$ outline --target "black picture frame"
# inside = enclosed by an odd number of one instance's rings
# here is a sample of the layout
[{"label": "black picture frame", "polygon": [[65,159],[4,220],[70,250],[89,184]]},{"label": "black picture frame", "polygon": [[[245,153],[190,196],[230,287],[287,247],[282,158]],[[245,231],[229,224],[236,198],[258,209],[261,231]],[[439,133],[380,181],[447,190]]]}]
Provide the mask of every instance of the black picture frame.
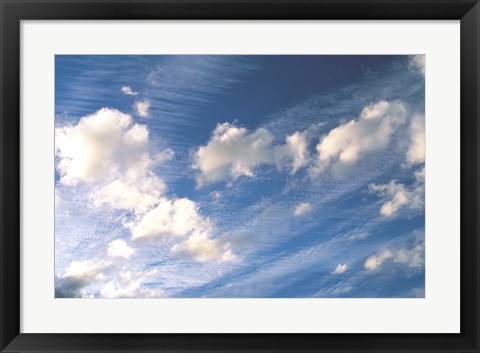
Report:
[{"label": "black picture frame", "polygon": [[[243,0],[124,0],[117,1],[100,0],[0,0],[1,41],[0,132],[1,153],[0,186],[1,209],[0,216],[0,350],[4,352],[268,352],[479,352],[479,223],[478,205],[479,195],[479,122],[480,6],[477,0]],[[429,20],[461,19],[461,333],[457,334],[57,334],[36,334],[20,333],[20,165],[21,151],[20,128],[20,21],[27,20],[71,20],[214,19],[302,19]]]}]

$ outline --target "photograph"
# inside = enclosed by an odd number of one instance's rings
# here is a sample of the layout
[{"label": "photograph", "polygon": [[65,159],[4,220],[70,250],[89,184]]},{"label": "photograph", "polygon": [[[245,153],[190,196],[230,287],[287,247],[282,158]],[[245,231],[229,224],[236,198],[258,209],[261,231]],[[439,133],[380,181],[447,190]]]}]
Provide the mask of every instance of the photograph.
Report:
[{"label": "photograph", "polygon": [[55,265],[54,298],[106,299],[111,298],[157,299],[162,298],[413,298],[425,298],[425,177],[428,172],[425,156],[425,79],[428,57],[422,53],[394,55],[55,55],[55,118],[52,181],[55,185]]}]

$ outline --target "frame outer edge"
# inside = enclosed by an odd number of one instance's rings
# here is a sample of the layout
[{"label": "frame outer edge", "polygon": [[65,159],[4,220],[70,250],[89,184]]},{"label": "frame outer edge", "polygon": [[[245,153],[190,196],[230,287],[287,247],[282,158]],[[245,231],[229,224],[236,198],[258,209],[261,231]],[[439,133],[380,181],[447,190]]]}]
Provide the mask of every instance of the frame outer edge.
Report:
[{"label": "frame outer edge", "polygon": [[11,10],[13,4],[0,0],[0,54],[0,76],[1,80],[0,89],[0,224],[0,252],[1,256],[0,269],[0,350],[4,349],[20,332],[20,193],[20,172],[19,165],[20,156],[19,152],[20,132],[19,110],[20,104],[20,79],[19,72],[20,44],[19,29],[20,23],[18,14]]},{"label": "frame outer edge", "polygon": [[[480,233],[480,218],[478,205],[480,196],[480,67],[480,3],[477,3],[463,18],[461,22],[461,145],[461,230],[461,249],[462,253],[461,262],[461,333],[479,352],[480,329],[479,292],[480,280],[480,243],[479,239]],[[470,274],[470,279],[466,274],[467,270]]]},{"label": "frame outer edge", "polygon": [[[20,150],[19,143],[20,123],[18,119],[20,111],[20,69],[19,65],[20,51],[20,12],[15,11],[15,2],[0,0],[0,164],[0,309],[0,351],[4,349],[11,342],[19,339],[20,325],[20,255],[18,251],[20,247],[19,237],[14,235],[20,234],[20,182]],[[462,93],[461,99],[462,115],[469,114],[471,124],[469,133],[462,127],[462,135],[468,135],[470,151],[466,157],[462,152],[462,165],[470,165],[470,174],[466,176],[465,171],[466,166],[462,167],[462,185],[465,180],[472,189],[462,191],[462,197],[469,194],[468,202],[462,202],[462,208],[468,205],[471,209],[462,209],[469,215],[464,218],[469,220],[468,230],[474,232],[467,262],[462,259],[462,270],[467,266],[471,269],[470,275],[474,274],[475,283],[464,284],[462,274],[462,300],[468,294],[467,301],[475,307],[462,308],[462,315],[467,312],[470,325],[461,334],[475,347],[473,351],[478,352],[480,332],[479,320],[480,316],[478,299],[480,281],[479,276],[479,237],[480,221],[478,212],[480,163],[479,156],[479,147],[480,125],[479,121],[480,47],[480,7],[478,3],[462,19],[462,43],[468,43],[470,49],[467,51],[470,57],[465,59],[465,49],[462,44]],[[27,11],[32,19],[41,19],[42,15],[35,14],[34,9],[41,4],[46,5],[48,1],[41,0],[35,5],[29,1],[23,3],[32,7]],[[467,76],[463,71],[465,61],[468,65],[470,78],[466,80]],[[463,29],[468,26],[472,32],[464,36]],[[50,4],[55,6],[60,3],[53,0]],[[75,351],[71,347],[62,351]],[[46,14],[45,7],[40,13]],[[70,2],[65,0],[64,6]],[[468,112],[463,111],[468,106]],[[471,275],[467,280],[473,280]]]},{"label": "frame outer edge", "polygon": [[145,20],[168,19],[237,20],[241,19],[256,20],[318,20],[402,20],[406,18],[412,20],[458,20],[474,6],[478,0],[0,0],[12,7],[21,14],[22,19],[63,20]]}]

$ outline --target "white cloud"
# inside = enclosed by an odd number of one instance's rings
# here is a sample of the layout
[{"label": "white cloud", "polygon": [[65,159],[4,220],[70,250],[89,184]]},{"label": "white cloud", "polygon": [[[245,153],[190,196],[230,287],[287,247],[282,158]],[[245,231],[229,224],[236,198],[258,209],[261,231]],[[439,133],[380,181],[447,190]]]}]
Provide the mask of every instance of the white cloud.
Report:
[{"label": "white cloud", "polygon": [[133,91],[131,87],[129,86],[122,86],[121,89],[122,92],[127,95],[138,95],[138,92]]},{"label": "white cloud", "polygon": [[143,100],[145,101],[135,101],[134,106],[136,113],[141,117],[146,118],[149,116],[149,112],[150,104],[148,100]]},{"label": "white cloud", "polygon": [[241,176],[254,176],[253,168],[261,164],[270,163],[272,158],[271,151],[271,145],[273,141],[273,136],[266,129],[259,129],[253,133],[249,133],[246,128],[236,126],[228,123],[217,125],[208,144],[196,150],[194,168],[199,169],[202,173],[199,180],[199,185],[203,182],[213,182],[223,180],[229,177],[235,179]]},{"label": "white cloud", "polygon": [[64,274],[58,277],[65,278],[69,277],[80,278],[86,280],[98,279],[98,278],[103,276],[100,271],[104,269],[109,266],[112,262],[102,260],[92,259],[87,260],[79,261],[72,261],[65,269]]},{"label": "white cloud", "polygon": [[306,164],[307,156],[306,140],[304,135],[298,132],[286,137],[284,145],[273,146],[274,136],[266,129],[260,128],[251,133],[245,128],[228,123],[217,124],[207,145],[199,148],[195,152],[193,168],[200,170],[197,182],[199,186],[210,183],[228,179],[236,179],[242,176],[253,177],[255,168],[263,164],[276,165],[280,170],[289,168],[291,173],[295,173],[300,168]]},{"label": "white cloud", "polygon": [[122,178],[116,179],[110,183],[102,186],[95,189],[91,196],[93,206],[100,207],[103,205],[108,205],[114,209],[123,210],[131,210],[138,214],[143,214],[152,208],[158,203],[166,189],[165,183],[154,174],[149,173],[140,177],[136,177],[132,178],[127,175]]},{"label": "white cloud", "polygon": [[349,266],[345,263],[343,264],[338,264],[334,271],[331,273],[336,274],[341,274],[345,272],[346,272],[346,271],[348,267]]},{"label": "white cloud", "polygon": [[369,191],[377,193],[383,196],[391,198],[383,204],[380,210],[380,214],[387,217],[393,216],[401,207],[407,205],[409,201],[409,196],[408,192],[403,184],[400,184],[395,181],[392,181],[388,184],[381,184],[383,185],[371,184],[369,186]]},{"label": "white cloud", "polygon": [[[145,298],[164,297],[165,293],[162,289],[143,286],[150,280],[159,273],[156,269],[145,271],[126,270],[125,266],[122,270],[115,272],[110,271],[107,276],[100,272],[110,266],[113,262],[101,260],[92,259],[81,261],[72,261],[62,276],[56,277],[55,283],[56,289],[56,297],[73,297],[94,298],[96,289],[84,289],[94,282],[94,288],[103,283],[100,292],[100,297],[105,298]],[[109,247],[109,253],[111,248]]]},{"label": "white cloud", "polygon": [[[403,184],[399,183],[394,180],[387,184],[370,184],[368,190],[388,199],[382,206],[380,210],[380,214],[387,217],[394,216],[401,208],[406,207],[413,209],[421,209],[424,205],[425,181],[425,168],[424,166],[414,172],[415,182],[410,189]],[[422,114],[415,114],[412,119],[409,128],[410,144],[406,154],[406,165],[410,167],[425,163],[425,116]]]},{"label": "white cloud", "polygon": [[[171,200],[164,196],[167,188],[164,182],[153,171],[154,165],[174,157],[174,151],[167,149],[152,157],[149,152],[150,148],[148,130],[145,125],[132,123],[132,117],[116,110],[104,108],[93,114],[82,118],[77,125],[64,127],[56,129],[57,155],[60,159],[58,166],[61,176],[61,183],[73,186],[80,182],[88,184],[91,190],[89,194],[91,205],[97,207],[108,206],[117,210],[127,210],[135,212],[133,219],[124,221],[124,226],[131,230],[131,240],[161,236],[169,238],[195,236],[203,236],[199,238],[194,237],[185,243],[186,250],[202,261],[213,258],[216,251],[226,260],[234,256],[229,248],[221,253],[218,241],[209,239],[214,225],[206,218],[202,217],[195,202],[186,198]],[[123,241],[118,239],[109,244],[107,252],[110,256],[128,258],[133,254],[134,250]],[[200,251],[201,247],[194,251],[194,245],[203,244],[204,254]],[[80,265],[73,263],[73,267]]]},{"label": "white cloud", "polygon": [[358,120],[352,120],[335,128],[322,138],[320,142],[316,147],[318,158],[315,165],[310,168],[310,174],[313,178],[324,172],[330,167],[333,175],[342,176],[346,169],[355,164],[364,156],[370,153],[382,150],[386,148],[390,142],[391,137],[398,127],[404,123],[406,118],[406,109],[403,103],[399,101],[381,101],[365,106],[360,115]]},{"label": "white cloud", "polygon": [[393,259],[394,263],[402,264],[414,269],[419,269],[423,268],[424,264],[425,249],[424,234],[423,232],[417,232],[415,242],[411,248],[403,248],[397,251]]},{"label": "white cloud", "polygon": [[55,297],[58,298],[86,297],[90,297],[91,295],[82,289],[94,281],[103,280],[105,277],[102,271],[111,265],[111,261],[100,260],[96,259],[88,259],[90,260],[73,261],[64,269],[63,273],[55,277]]},{"label": "white cloud", "polygon": [[307,143],[305,133],[301,133],[297,131],[291,135],[287,136],[285,139],[285,143],[286,144],[274,147],[273,152],[273,157],[275,164],[279,167],[283,169],[291,168],[291,174],[295,174],[298,170],[307,164],[308,160],[308,156]]},{"label": "white cloud", "polygon": [[103,180],[110,180],[122,175],[129,171],[143,171],[151,163],[148,153],[148,131],[146,125],[132,124],[132,117],[113,109],[104,108],[91,115],[81,118],[77,125],[69,125],[55,129],[56,154],[60,159],[57,166],[61,176],[60,183],[67,185],[75,185],[79,182],[91,183]]},{"label": "white cloud", "polygon": [[313,211],[313,205],[312,207],[311,203],[305,202],[297,205],[294,210],[294,215],[298,217],[309,213]]},{"label": "white cloud", "polygon": [[172,247],[172,254],[185,255],[201,262],[212,261],[231,262],[237,259],[230,248],[230,244],[219,239],[211,239],[205,234],[198,233],[192,235],[185,241]]},{"label": "white cloud", "polygon": [[185,198],[172,200],[162,198],[157,207],[148,212],[137,222],[133,222],[127,225],[131,230],[132,236],[132,240],[143,239],[149,239],[159,237],[172,240],[188,237],[186,240],[176,244],[171,248],[171,252],[176,255],[186,257],[201,262],[214,261],[227,262],[231,262],[237,259],[236,255],[232,251],[230,243],[220,239],[212,239],[211,236],[214,227],[211,221],[200,214],[197,205],[194,201]]},{"label": "white cloud", "polygon": [[389,249],[386,249],[375,255],[370,256],[365,262],[364,266],[367,270],[374,271],[379,269],[385,262],[390,261],[395,264],[399,264],[415,270],[422,269],[424,265],[425,247],[424,236],[424,232],[414,231],[415,239],[414,244],[410,247],[405,247],[394,251]]},{"label": "white cloud", "polygon": [[415,171],[414,175],[417,182],[417,183],[422,184],[425,182],[425,167],[424,167],[420,169],[416,171]]},{"label": "white cloud", "polygon": [[410,133],[410,145],[406,155],[407,162],[409,165],[413,165],[420,164],[425,162],[425,116],[422,114],[416,114],[412,119],[409,131]]},{"label": "white cloud", "polygon": [[130,210],[138,214],[145,213],[156,205],[166,190],[166,184],[153,173],[153,166],[174,156],[173,150],[167,149],[152,157],[150,153],[149,132],[146,126],[142,124],[133,124],[131,116],[112,109],[104,108],[91,115],[81,118],[77,125],[56,128],[56,143],[57,155],[60,159],[57,167],[61,176],[60,183],[72,186],[82,182],[92,185],[90,197],[92,206],[97,207],[107,205],[115,209]]},{"label": "white cloud", "polygon": [[135,249],[129,246],[128,246],[126,242],[120,239],[116,239],[108,244],[107,251],[108,255],[112,257],[118,257],[126,259],[130,258],[135,252]]},{"label": "white cloud", "polygon": [[409,59],[409,69],[417,72],[424,76],[425,76],[426,55],[411,55]]},{"label": "white cloud", "polygon": [[424,183],[424,167],[423,169],[415,173],[416,179],[415,185],[409,191],[404,184],[398,183],[394,180],[387,184],[370,184],[369,189],[370,191],[378,194],[383,197],[389,199],[381,206],[380,213],[381,215],[387,217],[392,217],[403,207],[407,207],[411,209],[421,209],[424,205],[424,194],[425,190]]},{"label": "white cloud", "polygon": [[132,239],[148,238],[164,236],[165,237],[179,237],[186,236],[193,233],[210,233],[212,229],[212,225],[210,221],[204,218],[199,214],[197,205],[194,201],[184,198],[173,200],[169,200],[165,198],[161,198],[157,206],[144,215],[139,222],[128,225],[132,232]]},{"label": "white cloud", "polygon": [[384,262],[390,259],[394,256],[392,252],[390,250],[386,249],[379,253],[380,254],[370,256],[366,261],[365,260],[364,267],[368,270],[373,271],[378,269]]}]

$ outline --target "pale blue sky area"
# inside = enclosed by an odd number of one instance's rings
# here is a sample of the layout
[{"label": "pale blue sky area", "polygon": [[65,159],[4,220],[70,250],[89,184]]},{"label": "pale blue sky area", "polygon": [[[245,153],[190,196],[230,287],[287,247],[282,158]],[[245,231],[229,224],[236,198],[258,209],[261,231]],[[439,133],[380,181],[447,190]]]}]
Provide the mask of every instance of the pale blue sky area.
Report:
[{"label": "pale blue sky area", "polygon": [[55,57],[56,193],[55,260],[57,297],[113,298],[192,297],[424,297],[425,273],[424,269],[425,63],[424,55],[288,56],[84,56],[59,55]]}]

